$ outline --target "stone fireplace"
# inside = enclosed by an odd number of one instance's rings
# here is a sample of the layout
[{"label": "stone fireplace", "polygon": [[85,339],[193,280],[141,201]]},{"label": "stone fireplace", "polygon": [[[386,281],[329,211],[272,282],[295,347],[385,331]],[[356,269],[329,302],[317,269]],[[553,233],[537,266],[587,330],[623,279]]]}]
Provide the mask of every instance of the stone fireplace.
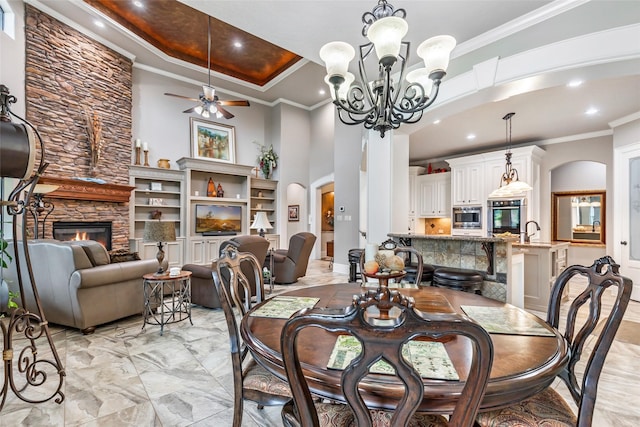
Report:
[{"label": "stone fireplace", "polygon": [[64,241],[83,240],[93,240],[103,245],[109,252],[112,248],[111,237],[112,223],[110,222],[93,221],[89,222],[71,222],[57,221],[53,223],[53,239]]},{"label": "stone fireplace", "polygon": [[[56,222],[112,222],[111,249],[126,249],[129,245],[129,199],[130,193],[128,169],[132,159],[132,61],[41,11],[29,4],[25,4],[26,116],[40,132],[46,149],[45,160],[49,165],[40,181],[44,183],[49,178],[66,180],[58,191],[44,195],[44,199],[54,203],[55,207],[45,223],[45,238],[53,238],[52,224]],[[91,152],[87,131],[87,113],[96,115],[102,122],[102,136],[100,157],[95,168],[90,165]],[[79,181],[79,179],[98,178],[108,184],[101,185]],[[48,183],[60,185],[59,181]],[[114,197],[121,192],[123,197]]]}]

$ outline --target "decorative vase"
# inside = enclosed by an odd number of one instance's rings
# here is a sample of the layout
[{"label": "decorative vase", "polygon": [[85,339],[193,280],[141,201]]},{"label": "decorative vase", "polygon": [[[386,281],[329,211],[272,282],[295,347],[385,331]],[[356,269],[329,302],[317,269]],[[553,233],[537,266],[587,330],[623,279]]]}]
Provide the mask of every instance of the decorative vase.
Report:
[{"label": "decorative vase", "polygon": [[266,163],[261,170],[264,177],[264,179],[269,179],[269,178],[271,174],[271,168],[270,164]]},{"label": "decorative vase", "polygon": [[216,197],[216,188],[212,178],[209,178],[207,186],[207,197]]}]

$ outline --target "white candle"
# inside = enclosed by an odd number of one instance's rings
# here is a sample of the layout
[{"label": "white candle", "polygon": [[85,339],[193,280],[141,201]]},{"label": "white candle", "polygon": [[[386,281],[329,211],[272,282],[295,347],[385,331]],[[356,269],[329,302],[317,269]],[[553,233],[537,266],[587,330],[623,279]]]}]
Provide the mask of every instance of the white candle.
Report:
[{"label": "white candle", "polygon": [[138,147],[138,149],[141,145],[141,141],[140,139],[136,139],[135,142],[135,147]]},{"label": "white candle", "polygon": [[143,144],[143,149],[144,151],[148,151],[148,144],[149,143],[145,142]]},{"label": "white candle", "polygon": [[377,254],[378,250],[378,246],[377,244],[368,243],[365,247],[365,262],[375,260],[375,255]]}]

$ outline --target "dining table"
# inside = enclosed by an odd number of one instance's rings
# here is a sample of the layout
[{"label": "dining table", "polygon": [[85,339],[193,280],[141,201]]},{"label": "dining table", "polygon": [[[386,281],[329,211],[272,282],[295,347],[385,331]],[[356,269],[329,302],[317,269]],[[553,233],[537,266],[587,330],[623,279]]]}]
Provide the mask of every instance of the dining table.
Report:
[{"label": "dining table", "polygon": [[[427,313],[457,313],[466,315],[483,326],[490,334],[494,350],[493,363],[485,394],[480,408],[480,412],[501,408],[523,400],[547,388],[568,362],[569,350],[566,340],[560,332],[535,315],[509,304],[472,293],[428,286],[395,289],[400,293],[415,300],[415,309]],[[306,287],[282,293],[255,306],[242,318],[241,335],[256,361],[281,379],[287,380],[281,350],[280,335],[287,318],[304,306],[320,308],[344,308],[349,306],[355,297],[368,290],[360,283],[342,283]],[[300,332],[297,344],[298,354],[311,392],[317,396],[339,402],[346,402],[341,391],[341,370],[329,365],[339,334],[311,327]],[[457,374],[457,379],[423,375],[424,395],[419,411],[426,413],[451,414],[462,391],[472,356],[472,343],[465,336],[440,340]],[[404,393],[403,384],[393,375],[370,372],[360,383],[361,394],[370,408],[393,409]],[[375,289],[376,283],[365,283]]]}]

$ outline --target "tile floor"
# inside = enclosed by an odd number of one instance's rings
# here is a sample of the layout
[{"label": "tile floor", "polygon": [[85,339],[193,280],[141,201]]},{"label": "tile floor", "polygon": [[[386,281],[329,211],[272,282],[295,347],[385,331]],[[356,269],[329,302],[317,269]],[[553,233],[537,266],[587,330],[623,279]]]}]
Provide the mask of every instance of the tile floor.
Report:
[{"label": "tile floor", "polygon": [[[63,384],[64,401],[61,405],[51,401],[36,405],[22,402],[10,391],[4,408],[0,414],[0,426],[231,426],[233,413],[232,382],[226,327],[221,311],[193,307],[193,327],[187,321],[166,326],[162,337],[158,326],[149,325],[141,331],[142,317],[136,316],[98,328],[94,334],[85,336],[77,331],[53,326],[51,330],[60,357],[67,374]],[[640,345],[616,340],[609,354],[599,385],[594,427],[634,427],[640,424]],[[250,402],[246,402],[243,426],[281,426],[280,407],[267,407],[260,411]],[[347,276],[330,272],[328,261],[311,261],[307,276],[294,286],[346,282]],[[626,320],[640,323],[640,303],[632,302],[626,314]],[[276,292],[290,290],[291,286],[277,286]],[[40,340],[39,351],[45,353],[45,344]]]}]

